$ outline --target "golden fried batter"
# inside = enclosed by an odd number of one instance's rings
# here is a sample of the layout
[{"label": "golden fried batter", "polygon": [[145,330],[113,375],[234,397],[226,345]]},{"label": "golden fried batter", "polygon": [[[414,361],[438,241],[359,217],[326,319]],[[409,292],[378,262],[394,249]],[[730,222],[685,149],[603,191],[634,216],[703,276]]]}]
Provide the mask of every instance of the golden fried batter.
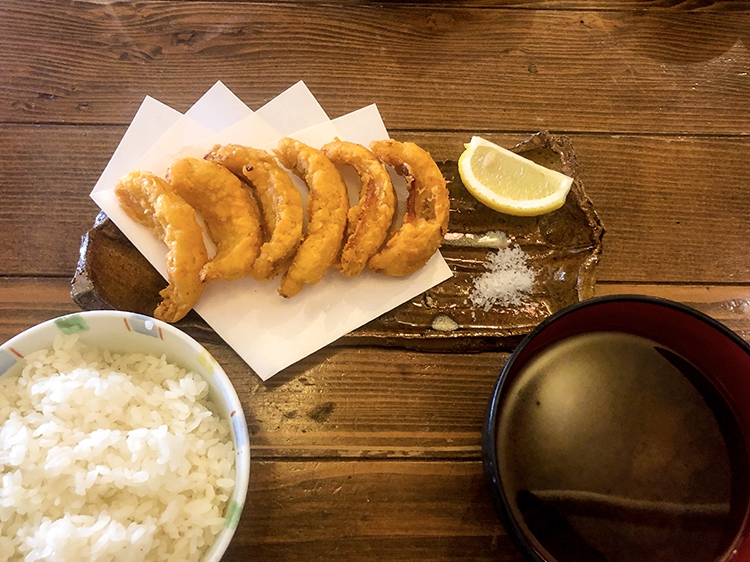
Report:
[{"label": "golden fried batter", "polygon": [[209,235],[217,247],[217,253],[204,267],[201,272],[201,279],[206,282],[217,279],[233,280],[248,276],[258,255],[262,240],[260,213],[257,204],[238,178],[224,167],[213,162],[192,158],[182,158],[172,163],[167,173],[167,179],[174,191],[199,212],[205,223]]},{"label": "golden fried batter", "polygon": [[358,204],[349,209],[345,241],[341,254],[339,268],[344,275],[351,277],[357,276],[364,268],[371,257],[376,254],[385,241],[392,222],[396,204],[396,195],[389,174],[378,158],[367,148],[358,144],[337,140],[321,147],[322,152],[335,163],[351,165],[357,172],[362,183]]},{"label": "golden fried batter", "polygon": [[261,207],[265,234],[264,241],[251,272],[254,278],[261,281],[273,278],[289,264],[302,238],[303,211],[300,194],[289,176],[277,163],[273,156],[266,151],[234,144],[215,146],[204,158],[222,165],[238,176],[246,179],[254,190]]},{"label": "golden fried batter", "polygon": [[167,259],[167,273],[169,284],[160,294],[163,300],[154,311],[154,317],[167,322],[175,322],[185,316],[202,294],[204,284],[201,280],[200,273],[208,258],[202,235],[202,230],[197,222],[195,210],[180,197],[176,195],[165,181],[151,173],[137,171],[130,173],[119,180],[115,188],[115,193],[123,210],[134,220],[150,229],[155,237],[164,241],[168,248]]},{"label": "golden fried batter", "polygon": [[381,251],[370,259],[368,266],[371,270],[393,276],[404,276],[410,274],[424,266],[441,245],[448,226],[450,203],[445,179],[430,154],[414,143],[406,142],[402,143],[391,139],[371,143],[370,148],[383,162],[393,167],[395,171],[406,178],[409,192],[403,224],[393,235]]},{"label": "golden fried batter", "polygon": [[309,189],[307,207],[308,227],[291,265],[282,277],[279,293],[288,299],[299,292],[305,284],[311,285],[318,282],[337,257],[341,249],[349,205],[347,188],[337,168],[321,151],[289,138],[284,138],[279,143],[276,153],[281,163],[286,167],[297,171],[303,175]]}]

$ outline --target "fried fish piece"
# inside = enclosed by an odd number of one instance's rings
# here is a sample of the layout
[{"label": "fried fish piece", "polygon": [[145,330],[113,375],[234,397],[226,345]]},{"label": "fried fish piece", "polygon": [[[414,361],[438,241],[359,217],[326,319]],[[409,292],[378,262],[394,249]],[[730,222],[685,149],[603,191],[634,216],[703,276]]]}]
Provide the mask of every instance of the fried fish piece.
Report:
[{"label": "fried fish piece", "polygon": [[136,171],[128,174],[117,182],[115,192],[120,205],[129,217],[148,228],[156,238],[162,240],[167,246],[167,273],[169,285],[159,293],[163,300],[154,311],[155,318],[168,322],[175,322],[185,316],[199,298],[204,288],[200,273],[208,259],[201,228],[197,221],[195,210],[179,196],[174,193],[168,183],[159,177],[149,172]]},{"label": "fried fish piece", "polygon": [[249,182],[256,195],[261,208],[264,240],[258,257],[253,265],[251,273],[254,278],[260,281],[271,279],[277,275],[290,263],[302,238],[303,212],[301,196],[288,174],[280,167],[273,156],[264,150],[233,144],[214,146],[204,159],[223,165],[231,172]]},{"label": "fried fish piece", "polygon": [[210,237],[217,246],[217,252],[201,270],[201,279],[206,282],[218,279],[235,280],[249,275],[260,250],[262,239],[260,212],[255,201],[239,179],[223,166],[209,161],[188,157],[177,160],[170,165],[166,178],[175,192],[200,213]]},{"label": "fried fish piece", "polygon": [[280,141],[275,152],[281,163],[289,169],[295,170],[303,176],[309,189],[309,193],[306,210],[308,219],[307,231],[288,270],[283,274],[278,293],[287,298],[292,297],[300,291],[305,284],[311,285],[317,283],[337,258],[341,249],[349,205],[347,188],[337,168],[322,152],[294,139],[285,138]]},{"label": "fried fish piece", "polygon": [[450,207],[449,194],[445,179],[437,165],[428,152],[412,142],[400,142],[390,139],[371,143],[370,147],[380,160],[392,167],[399,174],[406,178],[409,193],[406,204],[406,211],[402,224],[389,240],[383,249],[369,260],[368,267],[373,271],[393,276],[403,276],[408,275],[422,268],[441,245],[447,231]]},{"label": "fried fish piece", "polygon": [[358,144],[337,139],[321,147],[322,151],[333,163],[351,165],[360,176],[361,186],[358,203],[349,209],[346,233],[338,267],[345,276],[352,277],[357,276],[365,267],[369,259],[378,252],[385,241],[394,216],[396,205],[396,195],[389,174],[379,159],[367,148]]}]

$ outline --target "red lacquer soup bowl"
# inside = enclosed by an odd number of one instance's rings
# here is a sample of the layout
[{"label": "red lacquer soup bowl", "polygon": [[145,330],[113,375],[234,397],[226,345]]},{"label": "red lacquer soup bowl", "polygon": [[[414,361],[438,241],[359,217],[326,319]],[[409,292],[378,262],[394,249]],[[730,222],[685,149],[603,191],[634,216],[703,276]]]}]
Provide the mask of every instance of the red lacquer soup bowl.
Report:
[{"label": "red lacquer soup bowl", "polygon": [[495,507],[510,536],[529,560],[565,562],[750,561],[748,533],[748,499],[750,495],[750,346],[727,327],[690,307],[662,299],[624,295],[591,299],[564,309],[540,324],[516,349],[501,372],[488,407],[483,444],[484,462]]}]

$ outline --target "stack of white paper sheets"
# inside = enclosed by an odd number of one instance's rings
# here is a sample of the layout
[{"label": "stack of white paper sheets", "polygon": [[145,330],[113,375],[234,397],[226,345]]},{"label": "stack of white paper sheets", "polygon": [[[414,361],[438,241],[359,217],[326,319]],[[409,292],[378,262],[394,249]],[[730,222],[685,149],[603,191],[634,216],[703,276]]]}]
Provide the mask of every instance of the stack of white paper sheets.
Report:
[{"label": "stack of white paper sheets", "polygon": [[[90,196],[166,279],[166,245],[154,238],[147,229],[131,220],[120,208],[114,193],[116,181],[131,170],[149,171],[164,177],[169,166],[175,159],[189,156],[201,158],[216,144],[234,143],[266,149],[273,149],[281,137],[289,136],[318,148],[336,137],[365,145],[389,137],[375,104],[331,120],[305,85],[300,81],[256,111],[250,109],[219,81],[183,115],[153,98],[146,98]],[[332,268],[315,286],[307,286],[293,298],[285,299],[277,293],[278,279],[260,282],[250,277],[230,282],[216,281],[208,284],[194,310],[243,358],[263,380],[450,277],[450,270],[438,251],[425,267],[408,277],[393,278],[366,271],[356,278],[347,278]],[[357,201],[360,184],[353,170],[342,170],[353,203]],[[406,195],[403,179],[393,175],[402,208]],[[306,186],[299,178],[293,177],[302,195],[306,200]]]}]

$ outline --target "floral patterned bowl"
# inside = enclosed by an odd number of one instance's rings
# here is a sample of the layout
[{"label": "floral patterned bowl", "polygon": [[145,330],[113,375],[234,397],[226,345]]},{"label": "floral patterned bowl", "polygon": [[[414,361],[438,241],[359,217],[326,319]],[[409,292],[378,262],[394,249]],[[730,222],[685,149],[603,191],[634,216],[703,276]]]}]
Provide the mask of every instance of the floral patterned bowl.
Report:
[{"label": "floral patterned bowl", "polygon": [[150,317],[122,311],[102,310],[71,314],[44,322],[21,333],[0,346],[0,376],[15,374],[24,366],[24,356],[40,349],[52,347],[53,339],[59,334],[78,334],[80,341],[86,345],[119,353],[143,353],[158,356],[165,355],[167,360],[187,370],[197,372],[209,385],[209,395],[222,417],[228,420],[236,452],[235,471],[235,486],[227,508],[225,525],[204,557],[204,562],[217,562],[221,559],[233,536],[239,521],[247,493],[250,468],[250,452],[247,425],[240,401],[230,380],[216,360],[196,341],[175,327]]}]

